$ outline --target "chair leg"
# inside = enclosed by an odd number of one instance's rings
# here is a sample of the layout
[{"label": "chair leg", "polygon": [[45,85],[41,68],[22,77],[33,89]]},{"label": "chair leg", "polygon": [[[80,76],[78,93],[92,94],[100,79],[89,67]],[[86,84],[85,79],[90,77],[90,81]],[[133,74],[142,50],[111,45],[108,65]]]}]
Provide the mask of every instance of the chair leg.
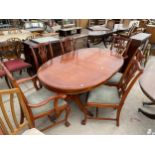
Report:
[{"label": "chair leg", "polygon": [[86,125],[87,121],[88,118],[86,117],[88,117],[87,114],[88,113],[84,113],[84,118],[81,122],[82,125]]},{"label": "chair leg", "polygon": [[20,75],[22,75],[22,70],[20,70]]},{"label": "chair leg", "polygon": [[98,116],[99,112],[99,108],[97,106],[96,108],[96,119]]},{"label": "chair leg", "polygon": [[5,80],[7,84],[8,88],[11,88],[11,86],[8,80],[7,76],[5,76]]},{"label": "chair leg", "polygon": [[116,122],[116,126],[119,126],[119,122],[120,114],[120,110],[118,108],[117,113]]},{"label": "chair leg", "polygon": [[68,117],[71,111],[71,107],[68,105],[65,110],[66,111],[65,120],[65,126],[68,127],[70,126],[70,124],[68,120]]}]

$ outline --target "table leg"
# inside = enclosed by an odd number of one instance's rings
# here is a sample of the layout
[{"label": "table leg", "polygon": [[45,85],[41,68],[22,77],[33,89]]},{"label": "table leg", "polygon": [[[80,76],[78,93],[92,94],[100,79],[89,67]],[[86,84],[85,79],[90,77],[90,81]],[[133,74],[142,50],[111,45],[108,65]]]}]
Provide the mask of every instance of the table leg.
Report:
[{"label": "table leg", "polygon": [[138,112],[140,112],[146,116],[151,119],[155,119],[155,114],[151,114],[141,108],[140,109],[139,107]]},{"label": "table leg", "polygon": [[151,102],[143,102],[143,105],[155,105],[155,103]]},{"label": "table leg", "polygon": [[74,96],[70,96],[70,97],[77,105],[81,111],[85,114],[90,115],[88,116],[93,116],[93,114],[85,108],[85,107],[82,103],[79,96],[77,95],[72,95]]}]

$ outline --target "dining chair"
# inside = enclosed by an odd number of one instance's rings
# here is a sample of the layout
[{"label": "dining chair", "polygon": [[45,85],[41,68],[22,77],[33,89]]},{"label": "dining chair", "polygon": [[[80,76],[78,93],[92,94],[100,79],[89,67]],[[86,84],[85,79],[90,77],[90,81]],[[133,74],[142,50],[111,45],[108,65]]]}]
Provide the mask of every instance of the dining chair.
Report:
[{"label": "dining chair", "polygon": [[110,50],[111,50],[124,57],[125,59],[127,56],[127,52],[131,42],[131,39],[116,35],[113,35],[112,44],[111,42]]},{"label": "dining chair", "polygon": [[118,35],[128,38],[130,38],[135,31],[136,29],[136,24],[134,22],[131,27],[130,27],[128,31],[118,33],[120,34]]},{"label": "dining chair", "polygon": [[64,54],[75,50],[75,42],[73,38],[71,37],[65,37],[64,39],[60,40],[60,43],[62,54]]},{"label": "dining chair", "polygon": [[[97,87],[91,91],[89,93],[87,100],[86,106],[84,106],[88,109],[89,108],[96,108],[96,115],[91,117],[86,114],[85,115],[84,119],[82,122],[83,125],[85,125],[87,121],[87,119],[106,120],[114,120],[116,121],[116,125],[119,126],[119,123],[120,113],[127,97],[131,89],[138,78],[141,74],[142,74],[143,70],[140,65],[138,61],[134,57],[123,75],[119,84],[116,88],[116,86],[112,86],[102,85],[98,87]],[[116,116],[115,118],[111,118],[107,117],[108,118],[99,117],[99,108],[109,108],[116,109],[117,111]]]},{"label": "dining chair", "polygon": [[49,43],[42,43],[35,46],[31,47],[30,46],[31,52],[31,54],[33,58],[35,67],[35,71],[37,72],[38,68],[44,63],[48,61],[49,59],[53,58],[54,54],[53,56],[53,49],[51,44]]},{"label": "dining chair", "polygon": [[[31,120],[27,109],[21,94],[20,90],[17,88],[12,88],[14,89],[0,90],[0,112],[1,110],[0,117],[0,128],[3,134],[5,135],[9,135],[9,134],[13,135],[18,134],[26,129],[26,127],[31,128],[33,127],[32,121]],[[20,110],[22,110],[24,117],[25,118],[23,122],[20,122]],[[6,102],[5,99],[7,95],[8,99]]]},{"label": "dining chair", "polygon": [[23,69],[27,69],[31,67],[32,65],[29,63],[25,62],[25,60],[21,58],[21,52],[22,44],[20,39],[16,38],[12,38],[8,39],[6,43],[3,44],[3,50],[1,52],[2,57],[1,59],[6,67],[7,67],[9,71],[13,73],[13,72],[20,71],[20,73],[21,73]]},{"label": "dining chair", "polygon": [[[20,88],[19,89],[26,104],[27,110],[28,108],[29,113],[32,123],[33,127],[36,127],[36,125],[35,121],[44,117],[49,117],[52,122],[53,123],[39,130],[43,131],[52,127],[54,127],[54,126],[64,122],[66,127],[68,127],[70,124],[68,120],[68,118],[71,109],[68,103],[64,100],[66,97],[66,95],[62,94],[58,94],[55,92],[50,91],[43,87],[41,85],[37,77],[38,76],[29,77],[18,80],[15,80],[9,71],[4,65],[4,64],[0,62],[0,64],[3,68],[6,73],[9,80],[12,86],[12,87],[16,88]],[[28,82],[32,82],[34,86],[34,92],[28,95],[25,95],[23,89],[22,91],[21,85],[26,83]],[[65,113],[64,117],[63,119],[59,119],[59,118],[64,111]]]},{"label": "dining chair", "polygon": [[17,56],[20,57],[23,49],[22,41],[18,38],[10,38],[6,41],[9,46],[9,49],[14,51],[15,53],[16,51]]},{"label": "dining chair", "polygon": [[[121,79],[123,75],[124,73],[125,75],[127,68],[128,70],[128,66],[130,66],[130,61],[129,63],[124,72],[125,73],[120,72],[120,71],[113,75],[106,83],[106,85],[113,86],[118,86]],[[135,57],[138,62],[139,62],[142,67],[145,65],[143,65],[145,61],[145,57],[143,51],[139,49],[138,48],[133,57]],[[132,60],[133,59],[129,60],[132,61]]]}]

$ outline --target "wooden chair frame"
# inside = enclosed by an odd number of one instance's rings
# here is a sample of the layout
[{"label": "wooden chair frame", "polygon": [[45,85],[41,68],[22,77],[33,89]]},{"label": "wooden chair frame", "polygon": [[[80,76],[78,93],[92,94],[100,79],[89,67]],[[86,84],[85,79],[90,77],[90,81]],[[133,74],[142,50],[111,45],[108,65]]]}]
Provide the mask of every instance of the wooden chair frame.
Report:
[{"label": "wooden chair frame", "polygon": [[[67,96],[63,94],[58,94],[54,96],[52,96],[43,101],[39,103],[34,105],[34,104],[29,103],[25,96],[20,87],[20,84],[22,84],[29,81],[32,81],[36,90],[36,91],[42,87],[37,77],[37,76],[30,77],[21,79],[16,81],[11,74],[4,65],[0,62],[0,64],[4,69],[8,78],[9,79],[12,86],[12,87],[17,88],[20,90],[25,103],[26,103],[26,106],[29,112],[30,117],[32,122],[33,127],[35,127],[35,120],[36,120],[43,117],[48,116],[51,114],[54,114],[54,117],[57,118],[60,116],[63,111],[65,111],[65,118],[61,120],[56,122],[54,120],[53,124],[50,125],[46,127],[41,129],[41,131],[43,131],[50,128],[63,122],[65,122],[65,126],[67,127],[71,124],[68,121],[68,117],[70,113],[71,109],[69,105],[68,104],[60,107],[58,105],[58,100],[61,99],[65,99]],[[49,103],[51,101],[55,102],[54,103],[54,108],[48,111],[37,115],[33,115],[32,110],[32,108],[37,108]]]},{"label": "wooden chair frame", "polygon": [[[92,104],[87,103],[86,106],[87,109],[91,107],[96,107],[96,115],[95,117],[91,117],[85,114],[84,120],[82,122],[83,125],[85,125],[87,121],[87,119],[105,120],[114,120],[116,121],[116,125],[119,126],[119,123],[120,113],[123,106],[126,98],[131,89],[136,81],[143,72],[143,70],[140,65],[137,59],[135,58],[134,57],[128,66],[120,81],[119,86],[118,84],[117,88],[119,92],[119,95],[121,99],[121,100],[119,104],[111,104],[103,103],[105,104],[94,103],[90,103]],[[98,112],[99,108],[113,108],[117,110],[116,118],[102,118],[98,117]]]},{"label": "wooden chair frame", "polygon": [[[21,91],[17,88],[12,88],[14,89],[4,90],[0,90],[0,108],[4,117],[4,119],[6,123],[5,124],[3,120],[0,116],[0,127],[2,131],[2,133],[7,135],[12,134],[14,135],[15,134],[19,133],[24,127],[29,126],[27,127],[32,128],[33,126],[32,122],[29,115],[27,108],[22,97]],[[16,116],[15,112],[14,99],[13,101],[14,94],[16,94],[19,101],[20,107],[24,116],[26,119],[27,120],[19,123]],[[10,95],[10,102],[11,114],[13,118],[13,122],[10,121],[10,114],[9,117],[5,108],[4,103],[2,99],[2,95],[5,95],[8,94]],[[8,129],[6,126],[7,123]],[[15,127],[13,125],[14,123]]]},{"label": "wooden chair frame", "polygon": [[124,56],[122,57],[127,58],[127,52],[131,42],[131,39],[125,38],[125,37],[113,35],[113,40],[111,45],[110,50],[113,50],[114,47],[116,49],[116,53],[119,53],[117,54]]},{"label": "wooden chair frame", "polygon": [[60,40],[60,43],[62,54],[64,54],[68,52],[74,51],[75,49],[75,44],[74,46],[75,42],[74,39],[71,37],[66,37],[62,40]]}]

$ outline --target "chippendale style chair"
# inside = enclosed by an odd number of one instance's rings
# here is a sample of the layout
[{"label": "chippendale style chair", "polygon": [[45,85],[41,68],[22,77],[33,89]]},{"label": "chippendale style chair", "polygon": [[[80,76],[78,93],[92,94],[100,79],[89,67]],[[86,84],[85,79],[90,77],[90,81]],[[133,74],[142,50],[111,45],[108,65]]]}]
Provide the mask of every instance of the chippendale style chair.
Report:
[{"label": "chippendale style chair", "polygon": [[60,41],[60,43],[62,54],[64,54],[75,50],[74,41],[75,40],[71,37],[65,37],[64,39]]},{"label": "chippendale style chair", "polygon": [[[122,77],[125,72],[124,73],[118,72],[110,78],[107,82],[106,85],[118,86],[120,81]],[[135,56],[138,61],[139,62],[141,66],[145,66],[142,64],[145,64],[146,58],[142,51],[140,49],[136,49],[138,50],[136,51],[134,56],[133,57]],[[127,71],[128,67],[128,65],[126,69]]]},{"label": "chippendale style chair", "polygon": [[31,47],[30,46],[31,50],[32,54],[31,52],[33,58],[36,72],[37,72],[38,68],[44,63],[48,61],[49,59],[53,58],[53,49],[51,44],[49,43],[41,43],[43,44],[39,44],[35,46]]},{"label": "chippendale style chair", "polygon": [[[34,128],[35,126],[35,121],[43,117],[50,116],[52,113],[53,115],[55,120],[52,120],[53,123],[46,127],[41,129],[43,131],[54,126],[59,124],[65,122],[65,126],[67,126],[67,128],[70,124],[68,121],[68,117],[70,113],[70,107],[66,101],[64,100],[66,97],[66,95],[62,94],[58,94],[54,92],[50,91],[49,91],[41,86],[37,77],[37,76],[30,77],[22,79],[21,79],[17,81],[13,78],[11,74],[4,65],[0,62],[0,64],[4,69],[10,82],[14,88],[19,88],[21,92],[23,98],[27,108],[29,112],[30,117]],[[27,96],[26,97],[20,86],[25,83],[31,81],[32,81],[34,85],[34,87],[36,91],[31,94]],[[65,118],[57,121],[56,120],[64,111],[65,113]]]},{"label": "chippendale style chair", "polygon": [[131,42],[131,39],[126,38],[121,36],[113,35],[113,39],[111,40],[113,40],[111,46],[110,45],[110,50],[111,50],[117,53],[118,54],[124,56],[122,57],[127,57],[127,53],[129,46]]},{"label": "chippendale style chair", "polygon": [[[94,117],[92,117],[85,115],[84,121],[83,119],[82,123],[84,125],[85,125],[87,121],[87,119],[106,120],[116,120],[116,125],[119,126],[119,123],[120,113],[123,106],[126,98],[134,84],[140,75],[142,74],[143,70],[140,65],[138,61],[134,58],[133,58],[124,74],[123,75],[119,84],[116,88],[116,86],[110,86],[102,85],[96,88],[89,93],[86,106],[87,110],[89,108],[96,108],[96,116]],[[98,116],[99,108],[113,108],[117,110],[116,118],[103,118]]]}]

